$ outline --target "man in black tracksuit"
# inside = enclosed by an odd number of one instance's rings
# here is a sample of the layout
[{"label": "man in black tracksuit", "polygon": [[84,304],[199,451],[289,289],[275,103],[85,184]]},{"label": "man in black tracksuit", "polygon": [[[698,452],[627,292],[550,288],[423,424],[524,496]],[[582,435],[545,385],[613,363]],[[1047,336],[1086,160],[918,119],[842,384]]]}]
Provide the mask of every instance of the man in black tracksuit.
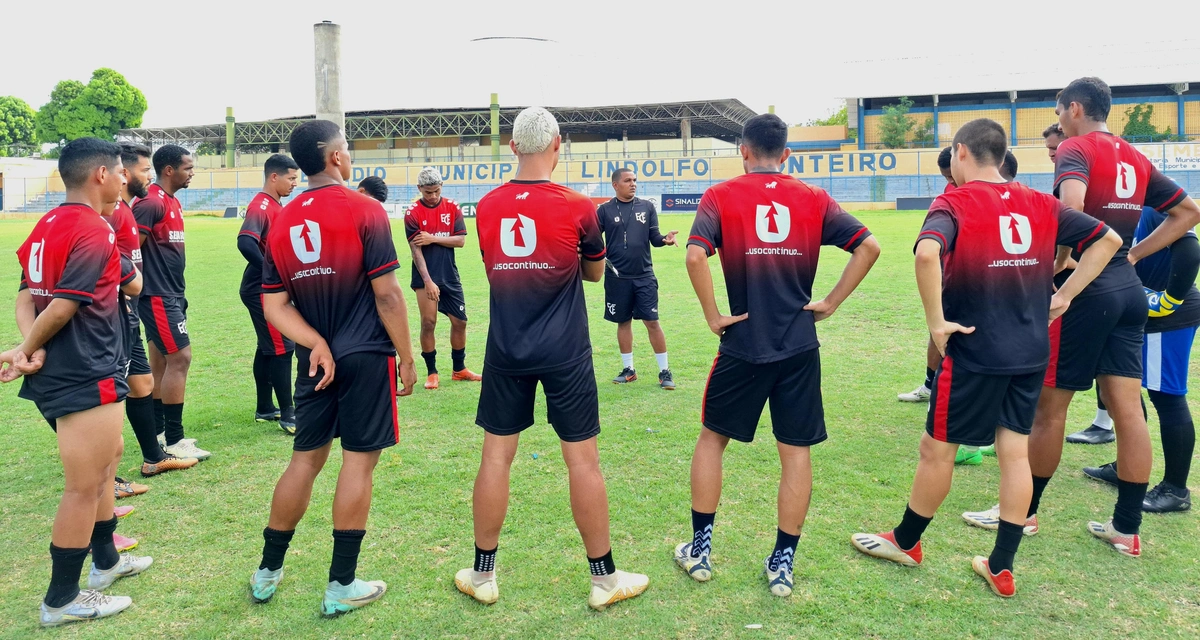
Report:
[{"label": "man in black tracksuit", "polygon": [[607,255],[605,278],[605,319],[618,324],[618,342],[624,368],[612,382],[619,384],[634,382],[637,378],[633,362],[633,342],[632,319],[644,320],[658,365],[660,387],[668,391],[675,388],[668,362],[665,336],[658,321],[658,284],[653,272],[650,247],[675,246],[675,230],[664,235],[659,231],[657,213],[651,202],[636,198],[637,176],[630,168],[617,169],[611,176],[616,197],[598,207],[599,226],[606,239]]}]

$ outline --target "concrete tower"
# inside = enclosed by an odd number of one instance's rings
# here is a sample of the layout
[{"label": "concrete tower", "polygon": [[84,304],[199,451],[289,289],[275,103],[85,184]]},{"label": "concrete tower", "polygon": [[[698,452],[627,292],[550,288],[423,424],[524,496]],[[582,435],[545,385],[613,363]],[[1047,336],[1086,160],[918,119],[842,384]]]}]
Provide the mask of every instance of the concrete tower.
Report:
[{"label": "concrete tower", "polygon": [[340,77],[340,26],[329,21],[324,21],[314,25],[315,51],[314,61],[315,79],[315,118],[333,121],[344,129],[345,119],[341,104]]}]

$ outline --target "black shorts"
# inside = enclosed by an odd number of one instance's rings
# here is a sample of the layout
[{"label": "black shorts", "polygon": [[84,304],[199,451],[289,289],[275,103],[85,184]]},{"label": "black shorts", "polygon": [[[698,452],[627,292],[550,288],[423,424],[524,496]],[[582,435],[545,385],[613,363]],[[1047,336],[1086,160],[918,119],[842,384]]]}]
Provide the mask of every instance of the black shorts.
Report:
[{"label": "black shorts", "polygon": [[260,353],[270,356],[282,356],[292,353],[295,349],[295,343],[285,337],[274,327],[266,321],[263,309],[263,294],[243,293],[241,295],[242,302],[249,312],[257,338],[257,347]]},{"label": "black shorts", "polygon": [[128,385],[124,376],[116,375],[43,396],[29,392],[22,386],[20,396],[32,400],[52,428],[56,428],[55,419],[68,415],[84,411],[105,405],[123,401],[128,393]]},{"label": "black shorts", "polygon": [[1041,390],[1044,373],[1040,371],[1026,374],[1004,375],[978,373],[955,367],[952,358],[948,356],[943,359],[936,372],[929,402],[926,430],[929,435],[938,441],[970,446],[985,446],[993,444],[997,425],[1026,436],[1030,433]]},{"label": "black shorts", "polygon": [[295,451],[309,451],[321,448],[335,438],[340,438],[342,449],[357,452],[370,452],[397,445],[399,432],[397,401],[397,373],[395,356],[381,353],[356,353],[343,356],[335,361],[335,378],[329,386],[319,391],[314,388],[324,374],[321,368],[315,377],[308,377],[310,351],[300,348],[297,352],[297,377],[294,396],[297,427],[293,447]]},{"label": "black shorts", "polygon": [[133,325],[128,328],[127,339],[127,347],[128,361],[126,371],[127,376],[149,375],[153,374],[148,362],[147,356],[142,338],[140,325]]},{"label": "black shorts", "polygon": [[1147,305],[1144,292],[1141,288],[1129,287],[1121,290],[1075,299],[1065,314],[1050,325],[1050,360],[1045,375],[1044,385],[1072,391],[1081,391],[1089,389],[1097,375],[1109,375],[1141,379],[1143,332],[1147,317]]},{"label": "black shorts", "polygon": [[186,298],[180,297],[141,296],[139,300],[139,315],[146,329],[147,338],[164,354],[173,354],[189,346],[190,342],[188,335],[186,313],[188,305]]},{"label": "black shorts", "polygon": [[[438,313],[467,322],[468,318],[465,310],[465,297],[460,283],[444,284],[438,283],[440,293],[438,304]],[[424,286],[413,288],[419,297],[424,295]]]},{"label": "black shorts", "polygon": [[632,319],[645,320],[658,320],[658,285],[656,277],[652,276],[637,278],[620,278],[611,276],[606,273],[604,282],[605,292],[605,319],[617,323],[623,323]]},{"label": "black shorts", "polygon": [[521,375],[509,375],[489,370],[486,363],[475,423],[489,433],[504,436],[517,434],[531,426],[534,421],[534,406],[537,383],[541,382],[547,403],[547,418],[561,440],[568,442],[584,441],[599,434],[600,429],[597,386],[590,354],[571,365],[554,371]]},{"label": "black shorts", "polygon": [[738,441],[750,443],[753,439],[764,407],[769,399],[773,432],[777,442],[795,446],[811,446],[827,439],[821,391],[821,370],[819,349],[812,349],[776,362],[756,364],[725,354],[717,354],[706,385],[701,413],[701,422],[709,430]]}]

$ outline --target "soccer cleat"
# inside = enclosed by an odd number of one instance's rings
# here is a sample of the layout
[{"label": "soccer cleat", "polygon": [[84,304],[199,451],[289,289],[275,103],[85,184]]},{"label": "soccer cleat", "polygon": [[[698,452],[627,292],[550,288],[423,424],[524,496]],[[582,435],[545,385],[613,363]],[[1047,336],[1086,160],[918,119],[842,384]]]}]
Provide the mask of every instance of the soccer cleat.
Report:
[{"label": "soccer cleat", "polygon": [[1086,429],[1067,435],[1065,439],[1066,443],[1085,444],[1107,444],[1115,441],[1115,434],[1113,429],[1106,429],[1093,424]]},{"label": "soccer cleat", "polygon": [[1116,486],[1118,481],[1116,461],[1097,467],[1085,467],[1082,472],[1090,478],[1097,481]]},{"label": "soccer cleat", "polygon": [[770,566],[771,557],[766,557],[764,564],[764,571],[766,575],[770,592],[774,595],[780,597],[788,597],[792,594],[793,580],[793,575],[792,566],[787,563],[781,563],[777,570],[772,570]]},{"label": "soccer cleat", "polygon": [[983,455],[980,449],[975,447],[970,447],[960,446],[956,454],[954,465],[961,465],[975,466],[983,464]]},{"label": "soccer cleat", "polygon": [[623,384],[632,382],[637,380],[636,371],[630,367],[626,367],[613,379],[613,383],[618,384]]},{"label": "soccer cleat", "polygon": [[251,594],[252,601],[256,603],[266,603],[272,598],[283,578],[283,568],[273,571],[262,568],[256,570],[252,576],[250,584]]},{"label": "soccer cleat", "polygon": [[120,560],[113,567],[107,570],[99,570],[93,561],[87,581],[88,588],[98,591],[102,591],[110,586],[118,579],[137,575],[149,568],[154,560],[148,556],[133,556],[129,554],[120,554]]},{"label": "soccer cleat", "polygon": [[1006,569],[995,575],[991,573],[988,558],[980,556],[975,556],[972,561],[972,569],[987,582],[993,593],[1001,597],[1006,598],[1014,596],[1016,592],[1015,580],[1011,571]]},{"label": "soccer cleat", "polygon": [[273,408],[266,412],[260,412],[256,411],[255,416],[255,422],[263,422],[278,421],[281,417],[281,413],[279,409]]},{"label": "soccer cleat", "polygon": [[387,589],[386,583],[382,581],[365,581],[357,578],[349,585],[342,585],[334,580],[329,583],[325,592],[322,604],[322,615],[326,617],[334,617],[363,607],[378,600],[383,596]]},{"label": "soccer cleat", "polygon": [[131,482],[119,476],[114,479],[114,494],[116,499],[120,499],[143,494],[149,491],[150,487],[146,485]]},{"label": "soccer cleat", "polygon": [[895,540],[893,530],[883,533],[877,534],[857,533],[852,536],[852,543],[855,548],[866,555],[891,561],[906,566],[917,566],[924,560],[920,541],[911,549],[906,551],[900,548]]},{"label": "soccer cleat", "polygon": [[211,453],[197,447],[194,440],[190,441],[184,439],[173,445],[164,449],[165,453],[180,458],[193,458],[199,461],[207,460],[211,455]]},{"label": "soccer cleat", "polygon": [[295,435],[296,433],[297,426],[294,407],[289,406],[281,412],[281,416],[278,424],[283,431],[289,435]]},{"label": "soccer cleat", "polygon": [[712,576],[712,568],[709,554],[706,553],[698,557],[693,557],[691,553],[693,546],[692,542],[677,544],[674,556],[675,562],[688,576],[699,582],[705,582],[710,580]]},{"label": "soccer cleat", "polygon": [[428,390],[435,390],[439,388],[439,374],[433,373],[428,375],[426,382],[424,384],[424,388]]},{"label": "soccer cleat", "polygon": [[897,397],[899,401],[913,403],[928,402],[931,395],[931,390],[922,384],[911,392],[899,394]]},{"label": "soccer cleat", "polygon": [[[999,505],[995,505],[990,510],[975,512],[965,512],[961,515],[967,523],[973,526],[992,531],[998,530],[1000,521],[1000,512]],[[1028,517],[1023,528],[1023,535],[1029,537],[1037,534],[1039,530],[1038,525],[1037,514]]]},{"label": "soccer cleat", "polygon": [[984,456],[991,457],[997,457],[996,449],[994,444],[979,448],[980,453]]},{"label": "soccer cleat", "polygon": [[188,469],[198,464],[199,460],[195,458],[180,458],[168,453],[164,459],[156,463],[143,463],[140,474],[144,477],[152,477],[170,471]]},{"label": "soccer cleat", "polygon": [[455,577],[455,585],[459,591],[486,605],[494,604],[498,599],[498,583],[493,571],[490,578],[481,583],[476,583],[473,578],[476,574],[471,567],[458,571]]},{"label": "soccer cleat", "polygon": [[1141,553],[1139,534],[1124,534],[1114,529],[1111,518],[1107,523],[1101,523],[1093,521],[1088,523],[1088,529],[1094,536],[1109,543],[1113,548],[1123,555],[1131,557],[1140,557]]},{"label": "soccer cleat", "polygon": [[113,536],[114,545],[118,553],[129,551],[137,547],[139,543],[137,539],[123,536],[119,534],[114,533]]},{"label": "soccer cleat", "polygon": [[1182,512],[1191,509],[1190,494],[1188,488],[1181,488],[1167,482],[1163,481],[1150,490],[1146,495],[1143,502],[1143,511],[1154,513]]},{"label": "soccer cleat", "polygon": [[79,621],[93,620],[118,614],[132,604],[132,599],[126,596],[107,596],[97,591],[91,590],[81,590],[73,601],[62,607],[50,608],[43,602],[40,607],[40,621],[42,626],[51,627]]},{"label": "soccer cleat", "polygon": [[665,390],[675,390],[676,386],[673,380],[672,373],[669,369],[660,370],[659,377],[659,386]]},{"label": "soccer cleat", "polygon": [[[615,574],[610,576],[604,576],[605,580],[600,582],[595,579],[592,580],[592,586],[588,601],[588,605],[596,611],[603,611],[608,607],[618,602],[636,597],[647,589],[649,580],[646,575],[625,572],[617,570]],[[610,583],[610,587],[603,583]]]},{"label": "soccer cleat", "polygon": [[482,380],[482,376],[464,368],[464,369],[458,371],[454,371],[452,375],[452,381],[463,381],[478,382]]},{"label": "soccer cleat", "polygon": [[127,516],[135,510],[136,508],[132,506],[119,506],[114,508],[114,517],[119,519]]}]

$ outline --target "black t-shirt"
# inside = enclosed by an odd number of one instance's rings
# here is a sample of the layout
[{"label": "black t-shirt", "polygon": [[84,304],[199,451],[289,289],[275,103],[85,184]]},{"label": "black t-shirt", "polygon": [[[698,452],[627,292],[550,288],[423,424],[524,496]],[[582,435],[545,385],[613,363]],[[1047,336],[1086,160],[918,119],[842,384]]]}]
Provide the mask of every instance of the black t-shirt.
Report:
[{"label": "black t-shirt", "polygon": [[818,347],[813,313],[802,308],[809,304],[821,246],[832,245],[852,253],[870,234],[866,227],[842,209],[825,191],[780,173],[749,173],[710,187],[702,197],[687,243],[702,248],[709,255],[719,251],[732,316],[748,313],[748,318],[727,328],[721,339],[720,352],[754,363],[775,362]]},{"label": "black t-shirt", "polygon": [[657,214],[653,203],[635,197],[630,202],[624,202],[614,197],[597,208],[599,226],[606,239],[607,258],[617,273],[613,274],[611,270],[606,270],[606,277],[613,277],[633,279],[654,275],[650,247],[664,247],[663,235],[660,231]]},{"label": "black t-shirt", "polygon": [[180,203],[175,197],[166,193],[158,184],[150,185],[147,197],[136,201],[132,209],[141,233],[147,236],[142,245],[143,277],[143,287],[141,295],[167,297],[181,297],[185,295],[185,252],[183,211]]}]

